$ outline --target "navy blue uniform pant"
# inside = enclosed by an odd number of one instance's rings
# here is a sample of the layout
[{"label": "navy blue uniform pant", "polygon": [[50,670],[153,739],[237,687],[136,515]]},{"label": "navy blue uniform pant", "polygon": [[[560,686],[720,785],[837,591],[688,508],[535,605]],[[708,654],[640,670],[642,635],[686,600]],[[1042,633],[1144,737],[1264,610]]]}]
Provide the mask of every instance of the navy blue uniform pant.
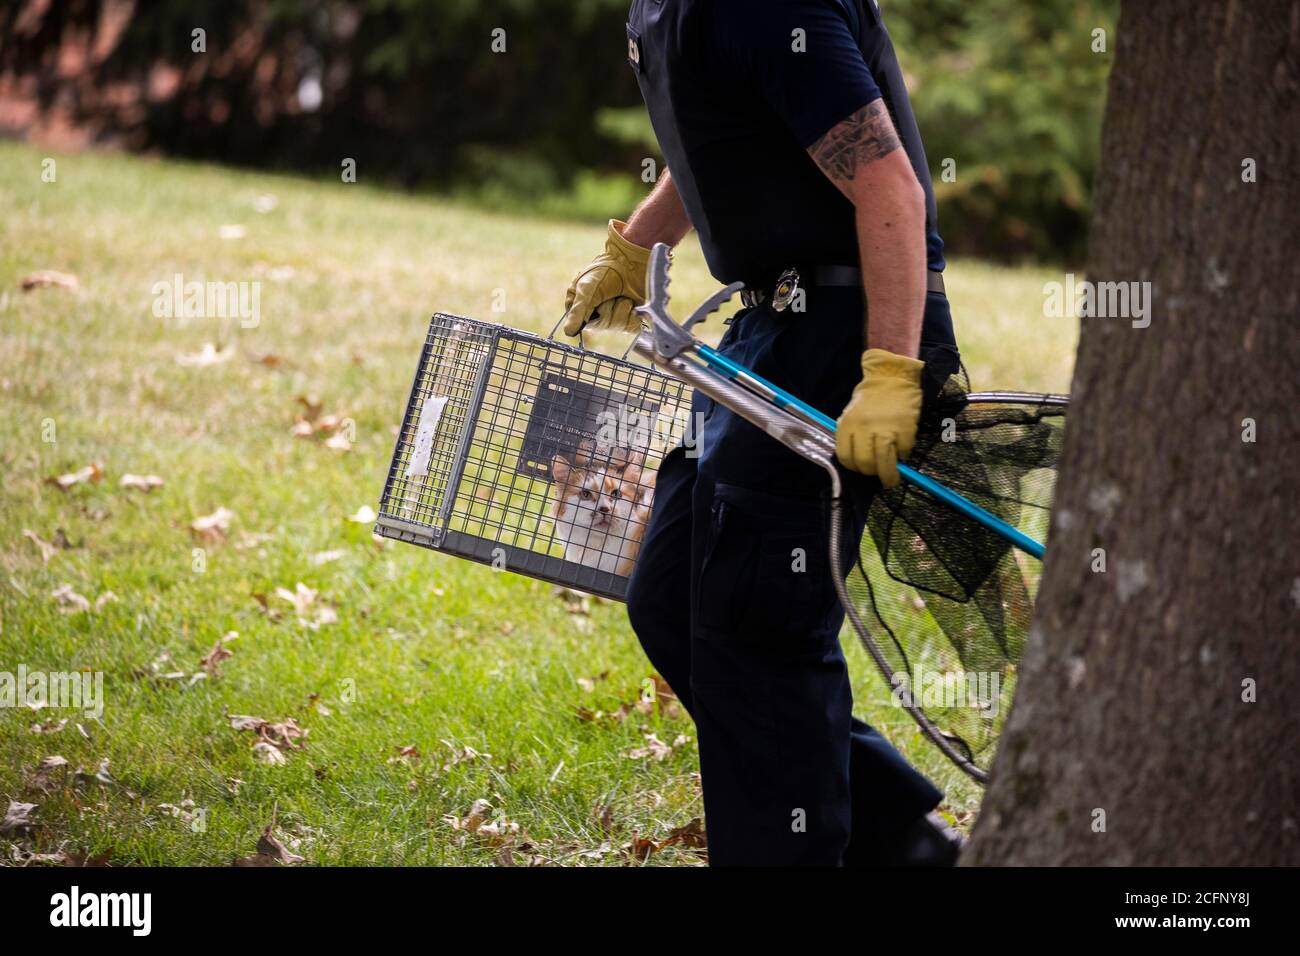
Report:
[{"label": "navy blue uniform pant", "polygon": [[[651,662],[672,687],[697,725],[710,863],[715,865],[802,864],[826,865],[871,861],[872,850],[937,804],[942,795],[878,733],[853,715],[850,682],[838,635],[844,616],[832,584],[826,531],[829,482],[824,472],[730,411],[697,394],[694,407],[697,455],[680,446],[667,455],[658,475],[653,514],[628,591],[628,616]],[[861,295],[850,289],[813,289],[805,313],[776,313],[765,305],[739,312],[720,345],[720,351],[831,415],[839,414],[861,376],[859,360],[863,347]],[[947,300],[935,292],[928,296],[922,347],[930,387],[957,368],[957,354]],[[876,480],[846,475],[856,541]]]}]

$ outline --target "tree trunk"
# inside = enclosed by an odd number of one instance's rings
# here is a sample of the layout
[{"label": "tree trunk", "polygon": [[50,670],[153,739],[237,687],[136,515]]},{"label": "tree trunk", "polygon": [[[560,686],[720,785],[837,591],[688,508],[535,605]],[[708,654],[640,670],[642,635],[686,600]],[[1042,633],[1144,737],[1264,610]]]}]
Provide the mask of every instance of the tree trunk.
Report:
[{"label": "tree trunk", "polygon": [[1150,281],[1150,327],[1121,318],[1083,317],[1071,410],[1035,627],[1024,654],[1019,686],[966,862],[978,864],[1297,864],[1300,860],[1300,571],[1296,514],[1300,466],[1300,217],[1300,0],[1227,0],[1221,4],[1136,0],[1123,5],[1110,81],[1088,269],[1092,281]]}]

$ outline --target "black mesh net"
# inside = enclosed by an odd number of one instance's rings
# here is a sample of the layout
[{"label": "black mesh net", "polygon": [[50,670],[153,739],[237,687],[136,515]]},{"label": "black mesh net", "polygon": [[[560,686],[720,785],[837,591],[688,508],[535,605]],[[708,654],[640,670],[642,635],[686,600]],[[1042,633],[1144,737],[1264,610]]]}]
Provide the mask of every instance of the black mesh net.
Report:
[{"label": "black mesh net", "polygon": [[[988,766],[1014,691],[1016,669],[1030,624],[1041,562],[1015,549],[1006,539],[906,483],[874,495],[865,516],[865,534],[846,537],[856,550],[846,582],[851,614],[865,626],[864,641],[874,642],[884,660],[895,703],[916,709],[979,776]],[[1045,538],[1064,430],[1065,397],[1014,393],[971,394],[964,372],[951,378],[923,409],[917,442],[908,464],[1040,541]]]}]

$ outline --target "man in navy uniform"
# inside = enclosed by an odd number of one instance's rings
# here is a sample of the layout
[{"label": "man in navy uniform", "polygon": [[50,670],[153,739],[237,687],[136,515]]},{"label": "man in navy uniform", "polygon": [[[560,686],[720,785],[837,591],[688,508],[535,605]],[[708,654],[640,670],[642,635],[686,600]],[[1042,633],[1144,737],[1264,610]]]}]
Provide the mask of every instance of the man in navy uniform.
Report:
[{"label": "man in navy uniform", "polygon": [[[857,534],[873,490],[898,483],[897,462],[912,449],[923,396],[958,368],[957,350],[942,281],[943,253],[926,159],[894,51],[874,0],[633,0],[627,30],[628,56],[669,169],[628,222],[611,221],[605,251],[576,278],[567,295],[565,328],[637,328],[649,248],[658,241],[676,245],[693,226],[712,274],[722,283],[745,282],[744,304],[719,345],[724,353],[838,419],[837,456],[853,475]],[[853,716],[849,678],[838,635],[843,620],[825,547],[825,473],[732,413],[697,395],[699,458],[674,449],[659,471],[654,511],[628,592],[629,618],[648,656],[679,696],[697,726],[710,861],[714,864],[952,864],[960,841],[933,811],[942,795],[874,730]]]}]

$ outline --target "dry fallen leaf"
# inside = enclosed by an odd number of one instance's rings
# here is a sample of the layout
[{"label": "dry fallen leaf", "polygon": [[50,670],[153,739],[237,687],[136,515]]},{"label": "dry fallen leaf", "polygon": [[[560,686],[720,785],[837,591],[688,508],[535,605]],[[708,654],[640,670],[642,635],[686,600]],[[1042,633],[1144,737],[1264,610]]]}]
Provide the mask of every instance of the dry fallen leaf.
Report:
[{"label": "dry fallen leaf", "polygon": [[4,817],[0,822],[0,834],[6,834],[24,832],[35,826],[34,822],[30,820],[30,815],[39,805],[14,801],[10,801],[8,808]]},{"label": "dry fallen leaf", "polygon": [[[651,717],[657,710],[661,716],[670,719],[678,718],[682,713],[679,700],[666,682],[658,674],[653,674],[643,682],[643,691],[634,701],[622,703],[613,713],[579,706],[575,714],[584,721],[597,721],[603,719],[621,723],[634,712]],[[582,689],[589,691],[594,689],[595,682],[606,680],[610,674],[606,670],[593,679],[579,678],[577,682]],[[637,759],[653,755],[653,744],[648,748],[640,748],[629,755]],[[661,755],[655,759],[664,759]]]},{"label": "dry fallen leaf", "polygon": [[77,868],[104,867],[108,866],[114,852],[111,848],[93,856],[89,850],[81,851],[71,851],[64,849],[50,855],[56,858],[50,861],[62,866]]},{"label": "dry fallen leaf", "polygon": [[315,424],[317,431],[328,434],[336,432],[342,427],[346,421],[345,417],[336,413],[323,416],[318,419]]},{"label": "dry fallen leaf", "polygon": [[108,786],[112,786],[118,783],[109,770],[110,758],[104,757],[95,771],[79,768],[76,772],[76,778],[79,783],[93,783]]},{"label": "dry fallen leaf", "polygon": [[388,763],[395,763],[418,764],[421,759],[421,755],[416,745],[408,745],[397,748],[397,755],[389,758]]},{"label": "dry fallen leaf", "polygon": [[55,485],[63,491],[75,485],[88,481],[99,482],[103,476],[103,466],[101,462],[93,462],[78,471],[50,477],[46,479],[46,483]]},{"label": "dry fallen leaf", "polygon": [[128,473],[123,475],[120,481],[120,486],[124,488],[150,492],[155,489],[163,486],[164,482],[160,476],[154,475],[137,475]]},{"label": "dry fallen leaf", "polygon": [[217,675],[219,663],[233,656],[233,652],[225,645],[230,641],[238,638],[238,632],[230,631],[220,639],[204,657],[200,659],[200,666],[203,671],[213,676]]},{"label": "dry fallen leaf", "polygon": [[196,805],[192,799],[185,799],[178,805],[167,803],[159,804],[156,809],[186,823],[191,823],[197,815],[195,811]]},{"label": "dry fallen leaf", "polygon": [[347,521],[363,524],[371,524],[375,522],[377,516],[373,509],[368,505],[364,505],[355,513],[347,517]]},{"label": "dry fallen leaf", "polygon": [[67,718],[56,719],[52,718],[44,723],[35,723],[30,726],[29,731],[34,734],[53,734],[58,733],[64,729],[68,722]]},{"label": "dry fallen leaf", "polygon": [[594,710],[584,707],[578,707],[575,712],[579,719],[590,722],[606,720],[616,723],[623,723],[633,710],[631,705],[624,703],[616,710],[612,712],[607,712],[600,710]]},{"label": "dry fallen leaf", "polygon": [[248,857],[237,858],[234,862],[235,867],[259,867],[281,865],[293,865],[305,862],[305,858],[292,853],[274,836],[272,826],[268,825],[263,831],[256,847],[256,853]]},{"label": "dry fallen leaf", "polygon": [[61,610],[65,613],[75,613],[88,611],[91,606],[89,601],[83,596],[75,591],[70,584],[65,583],[52,591],[51,596],[60,606]]},{"label": "dry fallen leaf", "polygon": [[[53,755],[43,758],[34,771],[28,775],[25,784],[27,788],[47,795],[60,789],[67,778],[68,761],[62,755]],[[58,777],[57,782],[52,778]]]},{"label": "dry fallen leaf", "polygon": [[24,841],[20,843],[13,843],[10,847],[10,858],[16,866],[28,866],[34,864],[64,865],[65,851],[60,850],[54,853],[37,853],[32,850],[30,844]]},{"label": "dry fallen leaf", "polygon": [[658,739],[655,733],[644,734],[646,746],[632,749],[625,756],[631,759],[644,759],[648,757],[653,758],[656,762],[660,762],[672,755],[675,746],[687,742],[684,737],[680,736],[674,741],[674,745],[669,745]]},{"label": "dry fallen leaf", "polygon": [[634,832],[631,841],[622,847],[623,853],[635,862],[644,862],[651,854],[672,846],[680,846],[684,848],[697,851],[702,855],[707,853],[707,840],[701,820],[697,817],[687,824],[672,831],[665,839],[658,841],[643,837]]},{"label": "dry fallen leaf", "polygon": [[467,815],[461,818],[451,814],[444,818],[451,826],[454,831],[476,832],[491,812],[492,808],[490,802],[481,798],[474,801]]},{"label": "dry fallen leaf", "polygon": [[38,549],[42,557],[43,563],[48,563],[53,557],[57,555],[59,549],[52,543],[46,541],[41,538],[34,532],[29,529],[23,529],[22,533],[23,537],[31,541]]},{"label": "dry fallen leaf", "polygon": [[456,765],[477,760],[486,761],[491,761],[491,754],[478,752],[473,747],[467,746],[460,748],[456,747],[452,742],[444,739],[439,741],[450,750],[452,756],[450,761],[442,766],[442,771],[446,772]]},{"label": "dry fallen leaf", "polygon": [[177,353],[176,362],[183,367],[194,368],[208,367],[228,361],[234,354],[234,350],[218,349],[212,342],[205,342],[198,353]]},{"label": "dry fallen leaf", "polygon": [[516,862],[514,850],[508,843],[500,847],[494,857],[494,861],[495,865],[509,867],[515,866]]},{"label": "dry fallen leaf", "polygon": [[477,799],[471,806],[469,813],[463,818],[452,815],[444,816],[444,821],[454,830],[474,837],[492,847],[500,847],[508,845],[521,835],[522,831],[518,823],[509,820],[503,812],[492,817],[492,805],[486,799]]},{"label": "dry fallen leaf", "polygon": [[76,292],[79,288],[79,280],[75,275],[54,270],[39,270],[24,277],[21,281],[21,289],[26,292],[41,288],[61,288]]},{"label": "dry fallen leaf", "polygon": [[568,613],[576,615],[590,615],[590,596],[584,592],[557,585],[552,590],[552,594],[560,599],[564,604]]},{"label": "dry fallen leaf", "polygon": [[299,727],[291,717],[277,724],[255,716],[243,715],[227,715],[232,729],[253,732],[259,735],[252,748],[256,758],[273,765],[279,765],[287,762],[283,751],[303,749],[298,740],[307,736],[308,730]]},{"label": "dry fallen leaf", "polygon": [[230,725],[234,730],[260,732],[261,728],[269,723],[266,719],[251,715],[226,715]]},{"label": "dry fallen leaf", "polygon": [[[145,668],[138,668],[132,672],[132,676],[138,678],[149,677],[161,682],[183,683],[190,688],[200,681],[208,679],[210,675],[206,670],[191,672],[187,670],[177,670],[168,651],[164,650]],[[171,665],[172,669],[164,670],[166,665]],[[231,637],[236,636],[235,632],[230,632]]]},{"label": "dry fallen leaf", "polygon": [[652,853],[659,849],[659,845],[654,841],[640,836],[634,832],[631,841],[623,846],[623,852],[631,859],[636,862],[645,862]]},{"label": "dry fallen leaf", "polygon": [[298,582],[293,592],[281,587],[276,587],[276,595],[294,606],[297,613],[301,616],[308,613],[319,592],[306,586],[303,582]]},{"label": "dry fallen leaf", "polygon": [[259,740],[254,744],[252,749],[256,759],[269,765],[275,766],[287,764],[287,760],[282,751],[269,741]]},{"label": "dry fallen leaf", "polygon": [[218,507],[216,511],[208,515],[197,518],[190,524],[190,529],[196,541],[209,544],[220,544],[226,541],[230,523],[236,515],[224,507]]},{"label": "dry fallen leaf", "polygon": [[294,591],[290,591],[282,587],[276,588],[276,595],[294,606],[300,624],[315,630],[323,625],[337,623],[338,615],[334,608],[324,601],[317,604],[319,592],[306,586],[303,582],[298,582]]},{"label": "dry fallen leaf", "polygon": [[279,609],[271,605],[269,596],[264,593],[258,592],[252,592],[250,596],[257,602],[261,611],[265,614],[267,618],[273,621],[279,621],[283,615]]},{"label": "dry fallen leaf", "polygon": [[247,234],[247,228],[241,224],[224,224],[219,227],[218,234],[220,239],[227,240],[238,240],[244,238]]},{"label": "dry fallen leaf", "polygon": [[693,819],[688,823],[671,831],[669,835],[660,847],[675,844],[692,849],[703,849],[707,847],[707,841],[706,834],[702,820],[698,817]]},{"label": "dry fallen leaf", "polygon": [[246,550],[260,546],[275,539],[275,535],[270,533],[241,531],[235,545],[236,550]]},{"label": "dry fallen leaf", "polygon": [[650,715],[657,709],[662,716],[669,719],[675,719],[682,714],[679,700],[666,681],[656,673],[652,673],[648,679],[653,684],[653,697],[644,693],[638,700],[637,709],[644,714]]},{"label": "dry fallen leaf", "polygon": [[312,565],[319,566],[339,560],[345,557],[347,553],[345,549],[334,549],[325,551],[318,552],[310,556],[309,561]]},{"label": "dry fallen leaf", "polygon": [[323,403],[319,398],[314,395],[304,395],[297,396],[295,400],[303,407],[303,415],[307,421],[314,421],[319,415],[323,408]]},{"label": "dry fallen leaf", "polygon": [[333,450],[347,452],[354,446],[344,433],[340,431],[334,434],[324,442],[324,446]]},{"label": "dry fallen leaf", "polygon": [[500,845],[522,832],[519,824],[509,820],[503,816],[498,819],[480,825],[475,832],[476,836],[488,842],[492,845]]},{"label": "dry fallen leaf", "polygon": [[270,825],[264,831],[257,845],[257,851],[261,854],[273,856],[280,863],[290,865],[304,862],[304,857],[289,852],[276,838],[273,834]]}]

